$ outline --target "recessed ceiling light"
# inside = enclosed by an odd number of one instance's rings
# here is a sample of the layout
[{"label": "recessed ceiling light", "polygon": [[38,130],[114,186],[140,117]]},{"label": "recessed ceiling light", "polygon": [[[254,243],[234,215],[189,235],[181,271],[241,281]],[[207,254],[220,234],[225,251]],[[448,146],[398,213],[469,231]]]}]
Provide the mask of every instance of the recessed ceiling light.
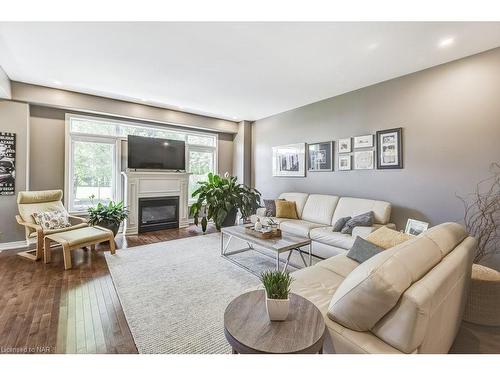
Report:
[{"label": "recessed ceiling light", "polygon": [[443,38],[439,43],[439,47],[444,48],[442,47],[447,47],[453,44],[455,40],[453,37]]},{"label": "recessed ceiling light", "polygon": [[147,102],[149,100],[145,99],[141,99],[142,102]]},{"label": "recessed ceiling light", "polygon": [[52,82],[54,83],[52,84],[57,85],[61,85],[62,83],[60,81],[56,80]]},{"label": "recessed ceiling light", "polygon": [[378,48],[379,46],[379,44],[377,43],[371,43],[368,47],[369,50],[374,50]]}]

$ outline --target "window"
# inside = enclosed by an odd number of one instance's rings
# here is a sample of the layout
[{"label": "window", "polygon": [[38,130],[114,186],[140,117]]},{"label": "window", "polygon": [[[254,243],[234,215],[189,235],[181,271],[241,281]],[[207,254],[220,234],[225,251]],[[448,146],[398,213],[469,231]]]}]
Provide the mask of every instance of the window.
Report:
[{"label": "window", "polygon": [[121,165],[120,142],[130,135],[181,140],[186,142],[186,167],[188,172],[192,173],[189,182],[189,198],[192,202],[191,194],[197,187],[197,182],[206,180],[209,172],[217,173],[217,134],[183,130],[146,124],[140,124],[76,115],[67,115],[67,137],[66,186],[67,204],[71,212],[83,212],[90,206],[99,202],[106,203],[112,200],[122,200],[120,177]]}]

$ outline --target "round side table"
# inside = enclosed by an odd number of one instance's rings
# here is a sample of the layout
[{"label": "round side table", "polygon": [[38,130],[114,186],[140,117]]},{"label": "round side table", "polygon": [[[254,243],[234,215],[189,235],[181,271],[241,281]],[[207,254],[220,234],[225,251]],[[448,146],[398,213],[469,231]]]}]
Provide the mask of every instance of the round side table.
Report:
[{"label": "round side table", "polygon": [[243,294],[237,297],[227,306],[224,316],[224,330],[226,338],[232,347],[233,353],[250,354],[279,354],[322,353],[325,330],[324,318],[319,310],[313,303],[298,295],[291,293],[289,315],[285,321],[270,321],[266,309],[266,299],[264,290],[258,290]]}]

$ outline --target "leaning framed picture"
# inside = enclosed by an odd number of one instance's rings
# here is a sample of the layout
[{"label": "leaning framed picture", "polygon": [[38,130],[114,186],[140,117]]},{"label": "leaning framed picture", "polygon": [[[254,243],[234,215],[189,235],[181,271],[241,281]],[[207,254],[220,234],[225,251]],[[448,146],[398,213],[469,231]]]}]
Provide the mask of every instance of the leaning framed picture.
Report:
[{"label": "leaning framed picture", "polygon": [[392,129],[389,129],[376,132],[377,156],[377,169],[399,169],[403,168],[403,158],[402,135],[402,128],[396,128]]},{"label": "leaning framed picture", "polygon": [[369,150],[365,151],[360,151],[354,152],[354,169],[357,170],[364,170],[373,169],[374,167],[374,151],[372,150]]},{"label": "leaning framed picture", "polygon": [[425,231],[428,229],[429,223],[413,219],[408,219],[405,230],[405,233],[408,234],[416,236]]},{"label": "leaning framed picture", "polygon": [[333,141],[325,142],[310,144],[308,144],[308,171],[333,171]]},{"label": "leaning framed picture", "polygon": [[273,176],[286,177],[305,177],[305,143],[298,143],[296,144],[292,144],[273,147]]},{"label": "leaning framed picture", "polygon": [[347,153],[351,152],[351,138],[346,138],[342,139],[339,139],[337,142],[338,149],[338,153]]},{"label": "leaning framed picture", "polygon": [[347,155],[338,155],[338,170],[341,171],[351,170],[351,155],[349,154],[345,154]]}]

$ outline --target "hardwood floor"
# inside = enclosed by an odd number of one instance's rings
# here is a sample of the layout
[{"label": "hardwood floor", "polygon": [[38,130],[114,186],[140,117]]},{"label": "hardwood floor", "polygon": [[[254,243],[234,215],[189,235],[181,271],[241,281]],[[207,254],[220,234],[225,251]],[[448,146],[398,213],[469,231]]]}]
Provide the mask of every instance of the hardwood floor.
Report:
[{"label": "hardwood floor", "polygon": [[[138,353],[136,348],[105,261],[104,255],[107,245],[97,247],[96,251],[74,250],[72,254],[73,268],[65,272],[61,248],[55,248],[52,254],[52,262],[46,265],[42,261],[32,262],[17,256],[17,251],[4,251],[0,253],[0,353]],[[200,235],[201,229],[193,226],[187,228],[166,230],[125,237],[118,234],[116,241],[119,248],[127,248],[152,243]],[[208,232],[215,232],[215,228],[209,227]]]}]

